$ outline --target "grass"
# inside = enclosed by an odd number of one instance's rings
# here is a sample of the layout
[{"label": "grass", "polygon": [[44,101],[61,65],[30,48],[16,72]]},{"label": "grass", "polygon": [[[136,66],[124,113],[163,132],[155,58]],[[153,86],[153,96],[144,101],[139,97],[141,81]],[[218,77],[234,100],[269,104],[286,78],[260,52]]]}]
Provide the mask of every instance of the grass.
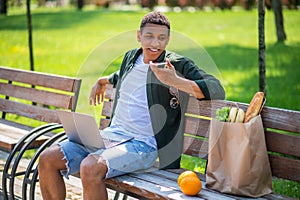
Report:
[{"label": "grass", "polygon": [[[118,68],[122,55],[127,49],[139,46],[135,37],[135,33],[141,18],[147,12],[142,10],[134,11],[120,11],[91,8],[87,7],[81,12],[68,8],[32,8],[33,39],[35,66],[36,71],[72,76],[77,76],[83,78],[83,83],[77,111],[82,112],[93,112],[97,113],[100,108],[92,108],[88,106],[87,100],[91,86],[100,75],[108,74]],[[257,29],[258,17],[257,10],[247,11],[240,10],[236,11],[216,11],[210,12],[198,11],[194,13],[184,12],[179,13],[167,12],[168,17],[171,21],[173,31],[169,49],[181,53],[194,59],[198,65],[219,78],[224,86],[228,100],[240,101],[248,103],[258,88],[258,33]],[[284,10],[284,23],[288,40],[284,43],[276,43],[274,17],[271,11],[266,10],[265,20],[266,60],[267,106],[271,106],[296,110],[300,111],[300,84],[299,80],[300,68],[300,26],[300,11]],[[25,8],[10,8],[7,16],[0,16],[0,65],[25,69],[29,69],[29,62]],[[300,184],[292,181],[274,180],[273,183],[275,192],[294,197],[300,198]],[[183,167],[194,169],[203,173],[204,162],[187,157],[183,157]]]},{"label": "grass", "polygon": [[[176,31],[170,44],[171,50],[175,50],[188,56],[195,57],[202,67],[209,70],[213,68],[221,78],[222,82],[226,89],[227,99],[245,102],[249,102],[253,94],[258,90],[257,25],[257,10],[247,12],[243,11],[206,12],[200,11],[193,13],[184,12],[180,13],[167,13],[173,25],[172,29]],[[61,9],[33,9],[33,37],[35,68],[38,71],[74,76],[80,76],[83,69],[89,67],[85,64],[91,54],[99,47],[98,53],[105,54],[115,53],[115,58],[121,55],[127,47],[134,47],[139,46],[135,39],[135,31],[140,19],[147,12],[141,11],[113,11],[97,9],[92,9],[81,12],[75,10],[59,8]],[[296,25],[300,23],[299,11],[284,10],[284,17],[285,26],[288,39],[285,44],[276,44],[275,28],[273,13],[266,11],[266,45],[267,105],[277,107],[300,110],[300,82],[298,81],[300,57],[300,39],[298,35],[300,28]],[[29,69],[29,61],[25,10],[13,9],[7,17],[0,15],[0,39],[1,65],[19,68]],[[129,39],[134,43],[125,43],[121,41],[114,42],[117,38],[133,32],[133,37]],[[98,68],[106,68],[107,64],[98,59]],[[203,53],[204,59],[198,58],[192,53],[196,51]],[[115,52],[112,48],[120,48],[120,50]],[[111,52],[104,51],[109,46]],[[186,41],[192,47],[185,46]],[[95,71],[95,75],[99,75],[99,72]],[[110,44],[104,43],[111,40]]]}]

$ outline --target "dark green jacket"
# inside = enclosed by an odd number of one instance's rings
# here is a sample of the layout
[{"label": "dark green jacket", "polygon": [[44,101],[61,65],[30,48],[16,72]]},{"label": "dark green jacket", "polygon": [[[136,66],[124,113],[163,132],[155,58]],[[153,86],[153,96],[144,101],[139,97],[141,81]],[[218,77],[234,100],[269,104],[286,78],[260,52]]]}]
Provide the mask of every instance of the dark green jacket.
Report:
[{"label": "dark green jacket", "polygon": [[[147,97],[152,125],[158,147],[158,152],[160,164],[160,168],[164,169],[169,168],[180,168],[180,161],[182,150],[185,117],[184,114],[186,110],[189,94],[179,91],[179,99],[180,105],[178,108],[174,109],[170,107],[170,100],[173,96],[169,92],[169,87],[161,83],[156,77],[149,67],[147,78]],[[179,75],[196,82],[201,89],[205,97],[204,99],[225,99],[225,92],[219,81],[214,77],[208,74],[203,71],[189,59],[174,53],[166,51],[164,51],[155,62],[161,62],[165,61],[165,58],[169,58]],[[135,49],[127,52],[124,57],[120,70],[110,75],[110,82],[117,88],[116,97],[114,102],[113,113],[119,98],[119,89],[123,79],[132,69],[137,58],[142,53],[142,49]]]}]

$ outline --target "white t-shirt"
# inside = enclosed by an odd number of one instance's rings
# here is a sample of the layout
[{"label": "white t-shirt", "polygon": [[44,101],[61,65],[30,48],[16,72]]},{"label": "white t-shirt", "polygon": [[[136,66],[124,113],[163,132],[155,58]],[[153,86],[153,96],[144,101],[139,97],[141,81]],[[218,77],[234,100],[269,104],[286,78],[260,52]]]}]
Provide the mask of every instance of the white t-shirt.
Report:
[{"label": "white t-shirt", "polygon": [[157,147],[151,122],[148,106],[147,94],[146,90],[147,76],[147,72],[150,65],[143,63],[143,55],[140,55],[135,64],[132,70],[124,79],[120,88],[118,103],[115,110],[114,116],[112,120],[111,125],[107,130],[133,137],[138,140],[143,141],[149,145],[156,148]]}]

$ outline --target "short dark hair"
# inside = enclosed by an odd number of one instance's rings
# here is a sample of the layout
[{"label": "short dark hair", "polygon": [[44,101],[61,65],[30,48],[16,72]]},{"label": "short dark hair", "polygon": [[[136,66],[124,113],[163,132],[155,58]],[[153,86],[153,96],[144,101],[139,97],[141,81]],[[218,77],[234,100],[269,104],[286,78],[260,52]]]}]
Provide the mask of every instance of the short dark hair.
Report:
[{"label": "short dark hair", "polygon": [[167,27],[170,31],[170,23],[167,17],[162,13],[157,11],[152,11],[154,12],[151,12],[145,15],[142,20],[140,26],[140,30],[141,30],[145,27],[147,23],[151,23],[154,24],[167,26]]}]

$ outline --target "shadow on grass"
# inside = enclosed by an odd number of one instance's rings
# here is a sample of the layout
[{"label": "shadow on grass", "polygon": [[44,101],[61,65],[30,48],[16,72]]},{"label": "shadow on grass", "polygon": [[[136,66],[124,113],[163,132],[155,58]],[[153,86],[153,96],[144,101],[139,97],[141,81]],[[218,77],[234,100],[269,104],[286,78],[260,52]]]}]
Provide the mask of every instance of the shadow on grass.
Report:
[{"label": "shadow on grass", "polygon": [[[75,9],[73,10],[67,10],[51,12],[42,12],[32,13],[32,24],[34,30],[43,30],[60,29],[64,29],[70,27],[76,27],[81,25],[90,20],[99,19],[103,18],[106,11],[104,10],[103,9],[88,11],[79,11]],[[0,30],[27,30],[27,23],[26,12],[25,14],[6,16],[0,16],[1,23],[0,24]],[[135,12],[133,11],[107,11],[112,14],[129,13]]]},{"label": "shadow on grass", "polygon": [[[296,110],[300,110],[300,83],[299,79],[300,71],[300,44],[295,44],[288,46],[283,44],[267,45],[266,54],[266,76],[267,106],[279,107]],[[254,93],[259,90],[258,50],[256,49],[247,48],[234,45],[222,45],[215,47],[207,47],[206,49],[212,57],[221,72],[223,83],[225,87],[227,95],[227,99],[231,100],[235,100],[247,103],[250,101]]]}]

